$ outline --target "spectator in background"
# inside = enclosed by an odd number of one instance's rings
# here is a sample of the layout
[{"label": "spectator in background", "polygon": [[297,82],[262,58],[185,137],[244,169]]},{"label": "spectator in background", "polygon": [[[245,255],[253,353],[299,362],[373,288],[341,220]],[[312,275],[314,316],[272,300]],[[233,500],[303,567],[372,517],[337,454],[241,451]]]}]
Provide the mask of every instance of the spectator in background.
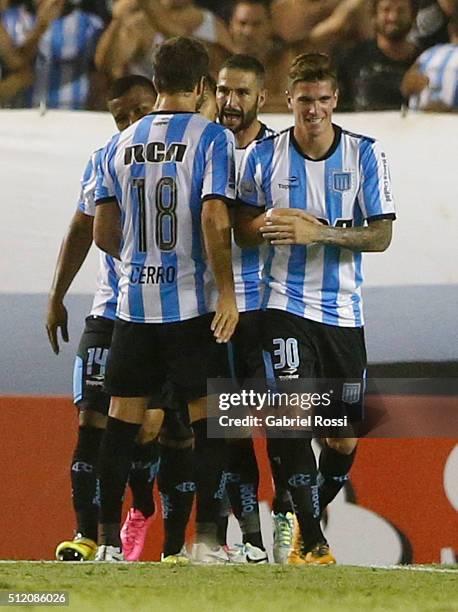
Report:
[{"label": "spectator in background", "polygon": [[275,0],[272,5],[274,32],[285,42],[289,44],[296,44],[307,40],[310,47],[316,50],[330,52],[336,44],[349,40],[354,42],[369,38],[372,33],[372,24],[371,3],[366,0]]},{"label": "spectator in background", "polygon": [[418,54],[418,49],[406,39],[414,21],[414,8],[412,0],[374,0],[374,16],[375,38],[359,43],[347,52],[340,52],[339,47],[335,51],[335,62],[338,68],[338,78],[341,86],[339,104],[340,110],[351,111],[388,110],[399,109],[404,101],[400,89],[402,78]]},{"label": "spectator in background", "polygon": [[19,51],[15,48],[12,40],[3,26],[0,21],[0,104],[4,105],[32,83],[33,75],[31,70],[26,61]]},{"label": "spectator in background", "polygon": [[155,47],[169,37],[185,35],[194,37],[206,43],[209,51],[211,63],[211,71],[215,72],[227,54],[232,52],[232,43],[226,26],[223,21],[207,10],[199,8],[190,0],[117,0],[113,6],[112,21],[102,36],[96,52],[96,66],[112,79],[118,78],[129,72],[134,72],[149,78],[153,77],[151,63],[152,53]]},{"label": "spectator in background", "polygon": [[422,53],[415,64],[409,69],[404,77],[401,88],[403,95],[409,98],[409,107],[415,109],[442,112],[452,111],[458,113],[458,8],[450,19],[448,27],[450,42],[433,46]]},{"label": "spectator in background", "polygon": [[287,87],[287,76],[290,63],[297,54],[297,48],[293,46],[286,46],[274,38],[272,20],[269,3],[261,0],[236,0],[229,24],[229,28],[232,38],[235,53],[253,56],[261,62],[266,68],[265,86],[269,93],[263,112],[287,112],[285,91]]},{"label": "spectator in background", "polygon": [[36,0],[34,8],[25,2],[10,7],[2,15],[3,25],[17,48],[30,63],[33,73],[33,85],[12,102],[14,106],[36,107],[44,104],[47,108],[74,109],[99,108],[98,100],[94,99],[95,92],[102,90],[97,85],[92,63],[96,44],[103,28],[103,21],[94,15],[79,9],[77,4],[69,0]]},{"label": "spectator in background", "polygon": [[417,0],[418,4],[418,9],[414,25],[408,39],[422,50],[440,43],[444,43],[448,42],[448,36],[447,25],[448,19],[458,7],[458,0]]}]

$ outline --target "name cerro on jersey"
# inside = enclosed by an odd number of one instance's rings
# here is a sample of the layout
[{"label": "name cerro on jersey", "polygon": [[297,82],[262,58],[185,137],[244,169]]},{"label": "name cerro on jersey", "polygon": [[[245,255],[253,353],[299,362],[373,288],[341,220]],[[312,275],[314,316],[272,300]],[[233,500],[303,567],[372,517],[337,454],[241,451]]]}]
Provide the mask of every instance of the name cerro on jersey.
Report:
[{"label": "name cerro on jersey", "polygon": [[133,266],[130,275],[130,282],[134,284],[145,284],[168,283],[173,283],[176,278],[176,268],[172,266]]}]

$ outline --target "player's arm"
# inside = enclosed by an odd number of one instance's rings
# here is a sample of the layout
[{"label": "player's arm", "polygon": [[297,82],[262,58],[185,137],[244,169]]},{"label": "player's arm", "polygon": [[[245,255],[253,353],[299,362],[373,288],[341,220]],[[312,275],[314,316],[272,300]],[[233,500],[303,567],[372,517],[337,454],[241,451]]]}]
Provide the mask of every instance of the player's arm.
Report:
[{"label": "player's arm", "polygon": [[122,235],[121,224],[121,212],[117,200],[112,198],[102,201],[98,200],[96,208],[93,232],[94,241],[98,248],[115,258],[120,260],[120,251]]},{"label": "player's arm", "polygon": [[264,238],[259,229],[266,224],[266,200],[262,182],[262,172],[255,146],[253,143],[247,150],[241,163],[237,188],[237,199],[233,217],[234,225],[234,238],[237,245],[241,248],[247,248],[257,246],[264,242]]},{"label": "player's arm", "polygon": [[63,302],[69,288],[85,259],[92,243],[93,218],[77,210],[73,217],[66,235],[61,245],[56,265],[51,289],[49,294],[48,301],[46,329],[51,346],[55,354],[59,354],[58,333],[60,328],[63,341],[68,342],[68,314]]},{"label": "player's arm", "polygon": [[214,276],[218,292],[218,302],[215,315],[211,327],[218,342],[228,342],[233,334],[238,321],[238,313],[235,295],[232,265],[231,242],[231,225],[228,207],[224,201],[217,199],[207,199],[203,204],[201,217],[203,237],[208,260]]},{"label": "player's arm", "polygon": [[216,310],[211,327],[217,342],[227,342],[231,337],[238,321],[238,313],[235,295],[232,265],[231,240],[231,221],[227,202],[233,204],[235,196],[235,142],[233,134],[228,130],[223,130],[207,143],[205,157],[205,166],[201,193],[202,201],[201,223],[203,236],[207,257],[215,279],[218,295]]},{"label": "player's arm", "polygon": [[317,219],[299,209],[270,209],[266,212],[262,211],[252,206],[242,204],[237,207],[234,218],[234,234],[237,245],[242,248],[247,248],[257,246],[266,241],[272,240],[269,234],[271,232],[266,232],[266,228],[270,228],[272,224],[272,219],[287,219],[286,223],[291,223],[295,219],[303,219],[309,222],[313,225],[322,225]]},{"label": "player's arm", "polygon": [[386,250],[391,243],[392,231],[392,219],[388,218],[370,220],[366,227],[348,228],[330,227],[302,216],[292,214],[294,209],[287,209],[282,216],[275,214],[280,211],[274,211],[271,217],[267,221],[266,225],[261,228],[262,235],[274,245],[290,245],[297,244],[301,245],[320,244],[339,247],[359,252],[381,252]]},{"label": "player's arm", "polygon": [[234,212],[234,236],[236,244],[241,248],[247,248],[257,246],[266,241],[260,230],[266,224],[266,214],[264,210],[253,206],[247,205],[239,201]]}]

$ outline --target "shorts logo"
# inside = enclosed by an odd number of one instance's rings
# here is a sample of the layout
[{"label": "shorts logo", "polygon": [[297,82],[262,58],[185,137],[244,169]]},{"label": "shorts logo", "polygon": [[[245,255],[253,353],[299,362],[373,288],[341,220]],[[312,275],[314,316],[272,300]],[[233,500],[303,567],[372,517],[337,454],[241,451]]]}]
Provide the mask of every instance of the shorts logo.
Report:
[{"label": "shorts logo", "polygon": [[196,486],[195,482],[191,481],[187,481],[177,484],[175,488],[182,493],[188,493],[195,492],[196,490]]},{"label": "shorts logo", "polygon": [[311,483],[311,476],[308,474],[304,474],[298,473],[300,474],[295,474],[289,478],[288,483],[291,486],[295,488],[303,486],[309,486]]},{"label": "shorts logo", "polygon": [[338,192],[343,192],[351,190],[352,180],[352,172],[334,172],[333,175],[333,189]]},{"label": "shorts logo", "polygon": [[342,401],[348,404],[352,404],[356,403],[360,401],[361,391],[361,383],[344,383],[342,390]]}]

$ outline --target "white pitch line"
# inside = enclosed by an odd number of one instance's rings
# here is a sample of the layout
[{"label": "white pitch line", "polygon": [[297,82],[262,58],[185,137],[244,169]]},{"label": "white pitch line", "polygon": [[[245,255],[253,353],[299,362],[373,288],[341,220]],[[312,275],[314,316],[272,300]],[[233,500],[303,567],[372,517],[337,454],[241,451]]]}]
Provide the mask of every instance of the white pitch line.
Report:
[{"label": "white pitch line", "polygon": [[421,565],[399,565],[381,566],[373,565],[369,567],[372,569],[391,570],[400,570],[415,571],[435,573],[447,573],[458,574],[458,569],[430,567]]}]

